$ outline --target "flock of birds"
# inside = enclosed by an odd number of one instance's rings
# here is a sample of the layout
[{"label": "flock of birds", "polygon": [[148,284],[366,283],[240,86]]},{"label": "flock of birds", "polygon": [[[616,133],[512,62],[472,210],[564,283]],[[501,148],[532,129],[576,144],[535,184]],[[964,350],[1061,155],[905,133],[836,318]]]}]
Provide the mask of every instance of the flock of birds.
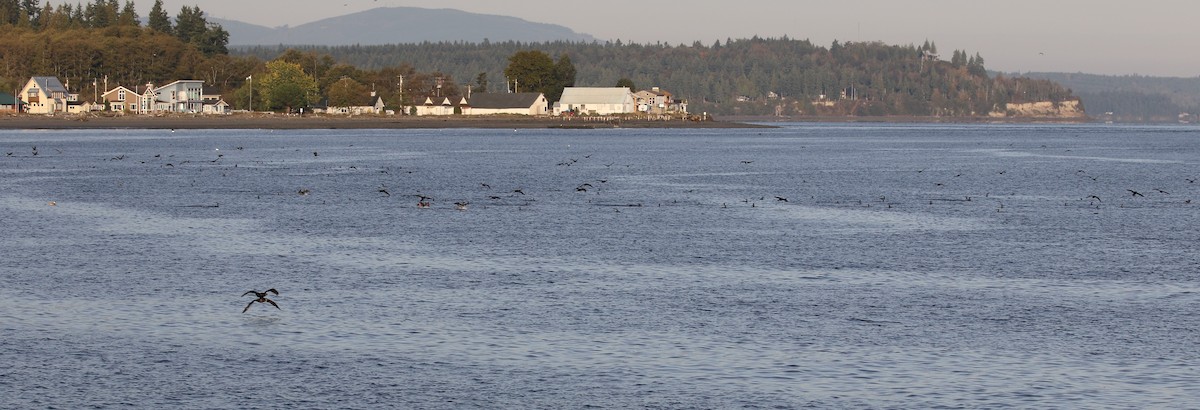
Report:
[{"label": "flock of birds", "polygon": [[[817,205],[858,205],[869,207],[876,201],[857,199],[820,199],[815,195],[810,195],[809,199]],[[579,182],[573,187],[576,193],[600,193],[599,187],[609,182],[606,177]],[[1139,189],[1128,188],[1124,191],[1132,198],[1144,198],[1149,191],[1159,195],[1170,195],[1169,191],[1161,188]],[[981,196],[985,198],[991,197],[989,192],[982,195],[946,198],[942,197],[928,198],[927,203],[932,204],[939,202],[970,202]],[[422,193],[415,193],[416,207],[420,209],[430,209],[434,207],[434,197]],[[1098,208],[1106,201],[1099,193],[1089,193],[1080,198],[1090,206]],[[571,167],[584,163],[580,161],[592,158],[592,153],[576,158],[570,158],[555,163],[560,167]],[[755,208],[767,200],[768,194],[754,198],[745,198],[741,202]],[[1100,182],[1100,176],[1090,174],[1085,170],[1080,169],[1076,173],[1081,178],[1095,182]],[[454,210],[466,211],[472,203],[467,200],[453,201]],[[172,168],[190,163],[191,159],[177,162],[162,162],[161,167]],[[380,184],[377,192],[388,197],[393,195],[387,184]],[[226,157],[217,147],[217,155],[208,163],[218,163]],[[301,196],[312,195],[312,189],[303,187],[294,192]],[[784,203],[790,202],[788,197],[781,195],[768,195],[773,197],[775,202]],[[519,187],[508,191],[509,197],[527,194]],[[886,196],[879,196],[879,202],[890,208],[899,203],[887,201]],[[124,153],[110,158],[111,161],[123,161],[132,157]],[[502,201],[506,196],[490,194],[486,198],[491,201]],[[28,156],[37,157],[41,154],[37,146],[32,146]],[[933,182],[934,188],[945,188],[948,184],[947,180]],[[176,156],[170,154],[165,158],[160,154],[152,156],[157,160],[166,161]],[[738,160],[743,167],[753,166],[755,160]],[[491,184],[483,182],[478,186],[492,192]],[[998,201],[996,211],[1000,212],[1004,210],[1004,204]],[[1198,178],[1184,178],[1188,184],[1194,184]],[[599,164],[607,168],[612,167],[616,162]],[[957,171],[952,177],[957,179],[965,174]],[[311,151],[312,157],[320,157],[319,151]],[[5,155],[12,158],[17,152],[9,151]],[[1000,170],[995,173],[1001,175],[1007,174],[1008,170]],[[720,208],[728,208],[729,204],[721,201]],[[1183,199],[1183,204],[1191,204],[1192,199]],[[924,168],[915,171],[923,174],[928,170]],[[57,206],[57,201],[49,201],[48,205]],[[385,174],[390,173],[388,168],[379,171]],[[235,150],[242,151],[245,147],[237,146]],[[348,169],[358,169],[354,165]],[[59,154],[63,151],[56,149]],[[232,166],[238,168],[236,163]]]}]

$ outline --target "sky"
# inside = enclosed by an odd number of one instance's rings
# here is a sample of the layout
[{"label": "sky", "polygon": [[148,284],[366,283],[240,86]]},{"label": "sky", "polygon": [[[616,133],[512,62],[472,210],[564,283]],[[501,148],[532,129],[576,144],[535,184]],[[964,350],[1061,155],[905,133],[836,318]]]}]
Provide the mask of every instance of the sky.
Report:
[{"label": "sky", "polygon": [[[708,46],[718,39],[785,36],[827,46],[833,41],[879,41],[896,45],[919,44],[930,39],[946,60],[957,49],[982,56],[988,69],[1009,72],[1079,72],[1095,74],[1200,77],[1200,54],[1193,49],[1200,39],[1200,0],[1008,0],[997,2],[937,0],[740,0],[696,0],[680,1],[611,0],[603,2],[583,2],[532,0],[440,0],[436,2],[406,0],[162,0],[172,16],[184,5],[197,5],[211,16],[267,26],[298,25],[325,18],[383,7],[451,8],[475,13],[507,15],[535,22],[558,24],[600,39],[650,43],[691,44],[697,40]],[[140,16],[147,15],[155,0],[134,0]]]}]

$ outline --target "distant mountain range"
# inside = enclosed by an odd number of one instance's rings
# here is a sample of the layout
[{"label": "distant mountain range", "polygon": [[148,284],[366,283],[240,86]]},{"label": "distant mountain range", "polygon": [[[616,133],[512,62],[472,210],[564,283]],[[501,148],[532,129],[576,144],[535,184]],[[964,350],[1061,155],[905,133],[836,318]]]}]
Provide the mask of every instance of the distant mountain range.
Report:
[{"label": "distant mountain range", "polygon": [[311,45],[330,46],[353,45],[376,45],[406,43],[466,41],[471,42],[493,41],[546,42],[558,41],[589,42],[596,40],[591,35],[579,33],[560,25],[531,22],[514,17],[479,14],[450,9],[432,9],[408,7],[389,7],[370,10],[316,21],[293,27],[286,26],[273,28],[208,16],[207,21],[220,24],[230,35],[229,46],[258,45]]}]

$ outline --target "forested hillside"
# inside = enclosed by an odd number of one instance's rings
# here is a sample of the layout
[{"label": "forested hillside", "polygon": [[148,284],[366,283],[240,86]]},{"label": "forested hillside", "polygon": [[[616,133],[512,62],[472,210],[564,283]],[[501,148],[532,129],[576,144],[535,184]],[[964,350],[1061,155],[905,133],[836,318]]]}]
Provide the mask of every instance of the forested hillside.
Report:
[{"label": "forested hillside", "polygon": [[[692,45],[552,42],[548,43],[491,42],[475,43],[427,43],[377,46],[301,47],[297,49],[330,56],[334,60],[368,70],[405,63],[421,71],[438,71],[465,83],[480,85],[481,74],[490,91],[504,91],[505,80],[502,75],[508,57],[521,50],[540,50],[554,56],[568,55],[577,68],[576,86],[614,86],[619,79],[628,78],[639,88],[659,86],[690,102],[692,110],[725,114],[770,115],[918,115],[971,116],[1004,111],[1008,102],[1050,101],[1057,102],[1075,99],[1069,90],[1049,81],[987,75],[982,56],[956,50],[949,61],[936,59],[936,44],[897,46],[874,42],[834,43],[829,47],[817,46],[806,40],[754,38],[750,39],[718,41],[709,46],[697,42]],[[286,47],[236,47],[231,54],[270,59],[285,51]]]},{"label": "forested hillside", "polygon": [[96,0],[85,5],[60,4],[56,7],[33,0],[0,0],[0,79],[0,90],[12,90],[22,85],[32,76],[55,76],[67,83],[72,91],[92,96],[106,79],[111,86],[121,84],[130,86],[189,78],[197,78],[216,85],[228,84],[240,69],[247,70],[261,64],[254,61],[234,61],[227,56],[228,33],[219,26],[208,22],[199,8],[185,6],[172,18],[162,7],[161,0],[155,3],[148,16],[149,24],[143,27],[131,1],[126,0],[122,7],[116,0]]}]

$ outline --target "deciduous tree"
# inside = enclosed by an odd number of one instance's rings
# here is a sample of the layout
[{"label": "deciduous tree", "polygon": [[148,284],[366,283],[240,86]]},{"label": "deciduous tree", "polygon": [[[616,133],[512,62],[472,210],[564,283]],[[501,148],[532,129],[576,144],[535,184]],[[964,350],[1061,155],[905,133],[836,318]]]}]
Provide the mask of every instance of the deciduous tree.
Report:
[{"label": "deciduous tree", "polygon": [[284,109],[288,111],[298,108],[307,106],[316,101],[318,94],[317,81],[311,76],[305,73],[300,65],[280,60],[275,60],[266,64],[266,72],[261,79],[262,98],[269,109]]}]

